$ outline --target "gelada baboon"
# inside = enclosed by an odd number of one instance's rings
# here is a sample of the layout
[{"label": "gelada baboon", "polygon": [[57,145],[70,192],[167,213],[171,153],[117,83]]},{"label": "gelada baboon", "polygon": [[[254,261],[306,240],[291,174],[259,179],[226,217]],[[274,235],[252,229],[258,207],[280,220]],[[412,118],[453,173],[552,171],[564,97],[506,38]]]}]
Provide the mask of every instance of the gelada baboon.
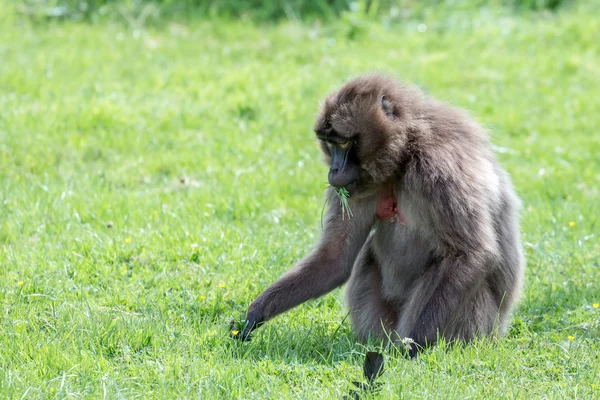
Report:
[{"label": "gelada baboon", "polygon": [[[418,348],[435,343],[440,335],[449,341],[468,341],[472,338],[505,331],[510,312],[519,297],[523,278],[524,263],[520,244],[518,220],[518,201],[508,175],[495,160],[484,130],[462,112],[428,97],[416,90],[383,76],[371,75],[353,80],[325,99],[314,128],[329,167],[328,208],[321,237],[313,251],[258,297],[250,306],[245,318],[246,326],[237,336],[245,340],[254,328],[277,315],[307,300],[321,296],[347,282],[347,300],[354,332],[361,340],[371,336],[399,340],[410,337],[417,345],[412,347],[410,356],[414,356]],[[352,216],[343,214],[336,188],[345,187],[350,195],[348,202]]]}]

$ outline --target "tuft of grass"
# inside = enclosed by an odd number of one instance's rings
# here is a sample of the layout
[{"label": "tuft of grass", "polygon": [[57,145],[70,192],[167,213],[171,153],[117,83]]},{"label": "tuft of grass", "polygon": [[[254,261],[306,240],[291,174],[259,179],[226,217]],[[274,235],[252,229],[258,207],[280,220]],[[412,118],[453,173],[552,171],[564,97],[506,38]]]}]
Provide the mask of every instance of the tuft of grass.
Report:
[{"label": "tuft of grass", "polygon": [[336,187],[335,190],[338,195],[340,200],[340,204],[342,211],[342,217],[343,219],[346,214],[349,218],[353,216],[348,200],[350,196],[350,195],[346,188],[344,187]]}]

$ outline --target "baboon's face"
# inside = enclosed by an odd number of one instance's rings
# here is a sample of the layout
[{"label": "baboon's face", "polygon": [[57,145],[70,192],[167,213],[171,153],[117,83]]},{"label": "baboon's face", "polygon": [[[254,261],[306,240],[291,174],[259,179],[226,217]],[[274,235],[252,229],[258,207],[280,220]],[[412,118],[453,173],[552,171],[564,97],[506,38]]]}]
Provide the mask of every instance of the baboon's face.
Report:
[{"label": "baboon's face", "polygon": [[357,189],[359,181],[359,169],[360,163],[358,157],[358,148],[359,144],[358,137],[351,136],[347,137],[343,136],[333,131],[327,136],[318,135],[323,150],[330,161],[330,167],[328,175],[329,183],[336,188],[345,187],[350,194]]},{"label": "baboon's face", "polygon": [[336,188],[345,187],[351,195],[373,179],[365,168],[381,154],[380,150],[388,146],[389,132],[389,125],[396,117],[392,114],[391,104],[384,94],[377,88],[357,94],[352,88],[345,87],[337,93],[329,97],[326,101],[315,125],[315,131],[318,138],[327,163],[330,167],[328,177],[329,183]]}]

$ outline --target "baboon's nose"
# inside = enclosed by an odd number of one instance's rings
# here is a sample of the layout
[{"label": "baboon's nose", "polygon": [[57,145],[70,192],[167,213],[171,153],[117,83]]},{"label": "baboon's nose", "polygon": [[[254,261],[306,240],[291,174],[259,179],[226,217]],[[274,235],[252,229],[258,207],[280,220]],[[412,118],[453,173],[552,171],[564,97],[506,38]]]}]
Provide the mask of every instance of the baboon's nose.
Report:
[{"label": "baboon's nose", "polygon": [[328,176],[329,182],[330,184],[335,187],[343,187],[350,183],[354,180],[354,177],[350,176],[349,174],[342,172],[340,172],[336,169],[331,169],[329,173],[329,178]]}]

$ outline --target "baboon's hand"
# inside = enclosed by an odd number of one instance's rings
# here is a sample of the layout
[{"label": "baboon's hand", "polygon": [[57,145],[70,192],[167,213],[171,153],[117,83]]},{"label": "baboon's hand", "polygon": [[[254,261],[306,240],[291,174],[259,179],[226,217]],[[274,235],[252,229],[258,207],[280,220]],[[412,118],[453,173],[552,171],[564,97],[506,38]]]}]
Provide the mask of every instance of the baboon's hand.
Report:
[{"label": "baboon's hand", "polygon": [[245,317],[239,321],[232,320],[230,326],[230,337],[244,341],[250,341],[251,337],[250,333],[261,324],[261,320],[257,313],[253,311],[249,311]]},{"label": "baboon's hand", "polygon": [[413,345],[407,352],[407,358],[412,359],[414,359],[418,354],[418,350],[419,352],[417,345]]},{"label": "baboon's hand", "polygon": [[418,356],[419,352],[423,348],[420,344],[409,338],[399,339],[399,337],[396,341],[396,346],[393,348],[398,351],[400,355],[404,356],[408,359],[412,359]]}]

